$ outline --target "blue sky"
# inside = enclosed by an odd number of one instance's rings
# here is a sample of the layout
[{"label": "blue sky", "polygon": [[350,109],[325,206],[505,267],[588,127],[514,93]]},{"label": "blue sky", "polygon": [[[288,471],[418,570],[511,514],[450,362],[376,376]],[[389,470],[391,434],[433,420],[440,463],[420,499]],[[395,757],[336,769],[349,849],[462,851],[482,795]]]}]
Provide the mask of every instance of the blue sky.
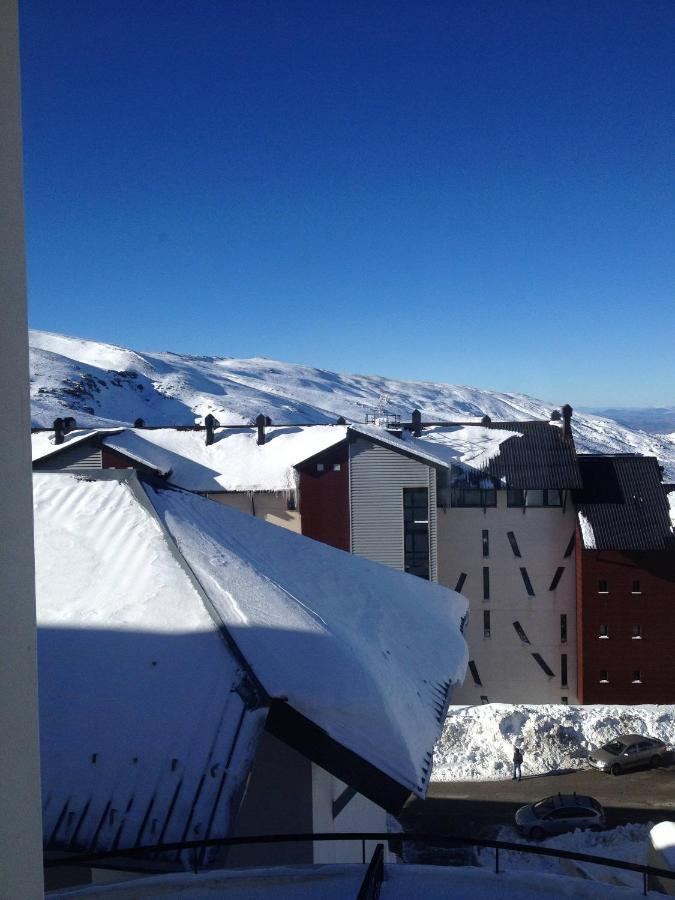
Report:
[{"label": "blue sky", "polygon": [[674,405],[675,197],[673,187],[675,7],[672,2],[573,2],[315,2],[183,0],[21,0],[26,206],[30,325],[139,348],[236,357],[262,355],[336,370],[469,384],[584,405]]}]

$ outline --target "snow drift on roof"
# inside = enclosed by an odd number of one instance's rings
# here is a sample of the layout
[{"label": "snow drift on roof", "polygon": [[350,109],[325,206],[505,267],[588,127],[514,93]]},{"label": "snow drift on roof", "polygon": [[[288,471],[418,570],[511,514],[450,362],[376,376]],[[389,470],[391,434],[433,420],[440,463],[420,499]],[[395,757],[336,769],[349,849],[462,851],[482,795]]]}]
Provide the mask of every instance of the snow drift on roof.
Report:
[{"label": "snow drift on roof", "polygon": [[88,850],[153,843],[227,834],[231,824],[232,806],[247,776],[267,710],[248,711],[234,689],[241,679],[239,668],[151,510],[143,493],[132,490],[133,478],[90,480],[67,474],[35,474],[34,485],[39,678],[44,837],[46,846]]},{"label": "snow drift on roof", "polygon": [[349,428],[350,432],[386,445],[392,449],[409,455],[413,455],[421,461],[426,462],[431,465],[447,467],[447,463],[442,454],[436,453],[436,448],[425,444],[425,442],[411,436],[404,440],[393,435],[386,429],[373,425],[350,424]]},{"label": "snow drift on roof", "polygon": [[249,428],[216,429],[214,444],[206,446],[204,431],[181,431],[173,429],[141,430],[128,429],[110,441],[105,440],[106,445],[140,459],[152,467],[171,470],[170,482],[184,489],[203,492],[232,491],[281,491],[293,489],[295,485],[293,465],[344,439],[347,429],[343,426],[311,426],[267,427],[265,444],[257,445],[257,430]]},{"label": "snow drift on roof", "polygon": [[483,469],[489,461],[499,455],[502,443],[511,438],[522,438],[522,434],[515,431],[491,429],[480,425],[432,427],[424,429],[422,438],[415,442],[415,446],[431,445],[428,450],[448,465],[463,465],[476,469]]},{"label": "snow drift on roof", "polygon": [[122,427],[110,429],[79,429],[66,433],[63,443],[56,445],[54,441],[54,432],[38,432],[31,435],[32,455],[32,461],[35,462],[100,435],[110,435],[124,431]]},{"label": "snow drift on roof", "polygon": [[455,592],[307,539],[192,494],[145,487],[150,500],[261,683],[272,697],[287,697],[289,705],[325,730],[330,736],[409,789],[423,795],[426,784],[429,755],[442,727],[438,716],[450,682],[461,682],[467,665],[467,648],[458,626],[467,609],[467,601]]}]

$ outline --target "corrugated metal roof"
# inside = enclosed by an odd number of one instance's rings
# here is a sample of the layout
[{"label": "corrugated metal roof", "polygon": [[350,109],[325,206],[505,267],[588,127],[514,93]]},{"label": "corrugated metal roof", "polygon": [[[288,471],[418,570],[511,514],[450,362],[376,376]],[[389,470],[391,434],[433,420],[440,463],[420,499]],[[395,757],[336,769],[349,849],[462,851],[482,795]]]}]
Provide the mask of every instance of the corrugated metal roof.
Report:
[{"label": "corrugated metal roof", "polygon": [[583,487],[573,494],[583,528],[582,532],[585,549],[601,550],[658,550],[675,548],[666,490],[661,480],[661,470],[655,457],[629,456],[603,456],[578,455]]},{"label": "corrugated metal roof", "polygon": [[526,421],[522,422],[493,422],[488,427],[492,429],[515,431],[523,436],[519,438],[511,438],[501,444],[499,454],[489,461],[485,467],[487,473],[506,482],[509,487],[527,489],[564,489],[581,487],[582,483],[573,439],[564,435],[562,427],[545,421]]}]

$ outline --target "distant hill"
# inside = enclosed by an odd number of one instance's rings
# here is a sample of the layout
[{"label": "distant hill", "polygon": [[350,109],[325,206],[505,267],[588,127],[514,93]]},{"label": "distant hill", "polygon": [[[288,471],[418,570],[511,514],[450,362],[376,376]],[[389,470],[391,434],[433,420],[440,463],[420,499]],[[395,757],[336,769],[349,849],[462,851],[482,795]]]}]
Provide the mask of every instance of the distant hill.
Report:
[{"label": "distant hill", "polygon": [[591,409],[585,410],[593,414],[613,419],[631,429],[646,431],[659,434],[667,434],[675,431],[675,407],[631,408],[625,408]]},{"label": "distant hill", "polygon": [[[148,425],[192,424],[210,412],[223,424],[249,424],[262,412],[276,424],[328,423],[341,416],[356,422],[375,412],[383,396],[388,410],[409,418],[412,409],[419,408],[425,418],[463,421],[488,415],[496,420],[546,418],[554,407],[574,398],[561,398],[553,405],[523,394],[502,393],[443,383],[403,381],[377,375],[349,375],[263,358],[196,357],[168,352],[140,352],[108,344],[39,331],[31,331],[31,397],[33,426],[49,427],[57,416],[73,415],[82,427],[131,424],[139,417]],[[666,468],[667,477],[675,481],[675,444],[665,436],[632,429],[612,419],[576,412],[572,421],[577,447],[583,452],[617,452],[655,455]]]}]

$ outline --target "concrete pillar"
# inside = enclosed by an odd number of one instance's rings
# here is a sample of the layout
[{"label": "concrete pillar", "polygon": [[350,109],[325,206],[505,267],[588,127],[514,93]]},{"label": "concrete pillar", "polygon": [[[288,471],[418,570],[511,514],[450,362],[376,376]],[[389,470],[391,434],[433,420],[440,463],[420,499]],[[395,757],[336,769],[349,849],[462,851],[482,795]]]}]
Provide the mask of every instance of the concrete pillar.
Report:
[{"label": "concrete pillar", "polygon": [[0,537],[0,896],[5,900],[36,900],[43,896],[42,847],[37,692],[35,604],[30,449],[30,422],[20,105],[18,21],[16,0],[0,0]]}]

